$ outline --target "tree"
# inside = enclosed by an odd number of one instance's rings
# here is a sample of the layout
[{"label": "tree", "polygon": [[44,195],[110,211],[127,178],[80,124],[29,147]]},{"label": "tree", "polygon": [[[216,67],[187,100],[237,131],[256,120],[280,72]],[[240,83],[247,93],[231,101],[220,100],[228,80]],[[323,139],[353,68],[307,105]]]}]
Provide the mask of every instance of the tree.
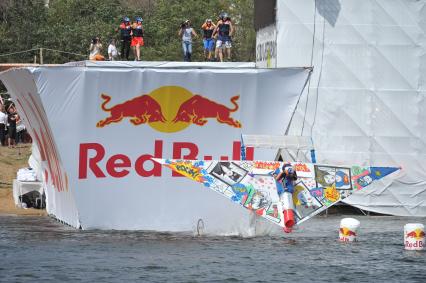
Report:
[{"label": "tree", "polygon": [[[237,61],[253,61],[255,48],[255,33],[253,25],[253,0],[211,0],[207,1],[189,0],[184,1],[174,0],[50,0],[48,9],[44,5],[44,0],[2,0],[0,4],[0,54],[37,48],[46,48],[80,54],[76,55],[60,53],[48,50],[44,51],[44,63],[62,63],[70,61],[83,60],[88,58],[88,50],[91,38],[95,36],[101,37],[105,51],[110,38],[120,38],[117,29],[123,16],[128,16],[132,19],[136,16],[142,16],[144,20],[145,34],[145,45],[142,49],[142,60],[167,60],[178,61],[182,60],[181,40],[177,34],[180,25],[185,19],[190,19],[196,32],[201,35],[200,27],[206,18],[212,18],[214,22],[221,11],[227,11],[230,15],[236,28],[236,32],[233,38],[233,58]],[[0,57],[0,62],[33,62],[33,56],[39,52],[35,51],[24,54]],[[201,37],[193,41],[193,61],[199,61],[203,60],[202,42]]]}]

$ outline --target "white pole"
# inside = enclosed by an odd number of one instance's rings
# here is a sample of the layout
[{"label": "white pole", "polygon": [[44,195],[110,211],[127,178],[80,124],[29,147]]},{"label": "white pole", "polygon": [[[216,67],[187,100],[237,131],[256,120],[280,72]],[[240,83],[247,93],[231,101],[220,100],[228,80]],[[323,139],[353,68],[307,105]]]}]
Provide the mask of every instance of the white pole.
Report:
[{"label": "white pole", "polygon": [[43,63],[43,48],[40,48],[40,65],[44,64]]}]

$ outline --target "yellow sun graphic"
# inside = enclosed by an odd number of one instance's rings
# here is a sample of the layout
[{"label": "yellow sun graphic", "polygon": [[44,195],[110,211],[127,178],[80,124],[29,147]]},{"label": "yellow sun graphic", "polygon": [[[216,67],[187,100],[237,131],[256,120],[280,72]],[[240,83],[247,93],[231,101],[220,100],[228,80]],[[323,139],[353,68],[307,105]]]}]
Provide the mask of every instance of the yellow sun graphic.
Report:
[{"label": "yellow sun graphic", "polygon": [[166,86],[153,90],[149,95],[159,103],[161,107],[163,114],[166,120],[165,122],[153,122],[149,123],[149,126],[158,131],[168,133],[172,133],[180,131],[184,129],[190,125],[190,123],[180,121],[175,123],[173,121],[179,109],[183,102],[184,102],[193,96],[191,92],[184,88],[176,86]]}]

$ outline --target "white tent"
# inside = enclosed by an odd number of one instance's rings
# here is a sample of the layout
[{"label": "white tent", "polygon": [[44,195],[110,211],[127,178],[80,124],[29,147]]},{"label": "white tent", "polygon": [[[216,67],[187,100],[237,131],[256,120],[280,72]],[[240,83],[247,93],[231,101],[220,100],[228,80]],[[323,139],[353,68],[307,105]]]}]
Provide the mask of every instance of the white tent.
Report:
[{"label": "white tent", "polygon": [[[370,0],[321,1],[309,0],[276,0],[276,21],[258,30],[258,66],[271,67],[313,66],[313,72],[290,125],[288,135],[312,137],[318,163],[355,164],[385,166],[401,166],[404,172],[393,182],[379,183],[351,196],[345,202],[366,210],[397,215],[426,216],[426,126],[425,122],[426,104],[426,2],[407,0],[392,1]],[[302,160],[310,156],[303,156],[307,151],[299,151],[295,158]]]}]

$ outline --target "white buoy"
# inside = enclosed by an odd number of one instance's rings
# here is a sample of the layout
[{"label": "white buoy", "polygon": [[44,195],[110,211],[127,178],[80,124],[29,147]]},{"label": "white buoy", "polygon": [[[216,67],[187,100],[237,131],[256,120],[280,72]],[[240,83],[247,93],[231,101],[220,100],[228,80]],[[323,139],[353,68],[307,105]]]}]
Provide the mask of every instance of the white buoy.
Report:
[{"label": "white buoy", "polygon": [[339,236],[339,240],[343,242],[352,242],[356,241],[357,231],[360,225],[359,221],[353,218],[343,218],[340,223]]},{"label": "white buoy", "polygon": [[405,249],[408,250],[423,250],[423,249],[425,245],[425,238],[424,225],[419,223],[409,223],[404,226],[404,239]]}]

